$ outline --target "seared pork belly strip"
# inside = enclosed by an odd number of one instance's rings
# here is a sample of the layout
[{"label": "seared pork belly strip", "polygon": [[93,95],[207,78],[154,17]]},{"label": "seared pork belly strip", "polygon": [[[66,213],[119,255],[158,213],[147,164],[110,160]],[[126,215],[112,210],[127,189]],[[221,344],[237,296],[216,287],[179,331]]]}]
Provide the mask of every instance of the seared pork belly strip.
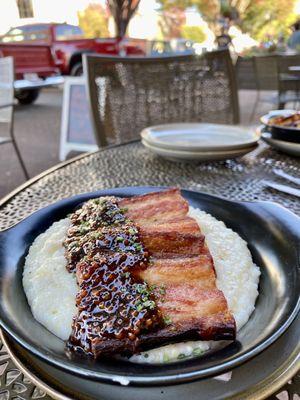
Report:
[{"label": "seared pork belly strip", "polygon": [[[162,341],[166,343],[171,338],[176,341],[183,338],[209,340],[234,339],[236,331],[234,318],[228,309],[227,302],[222,292],[217,289],[215,272],[213,260],[197,222],[188,216],[188,204],[177,189],[172,189],[163,192],[147,194],[120,201],[119,205],[126,208],[125,214],[138,226],[142,241],[152,257],[149,266],[142,271],[137,272],[139,277],[150,285],[163,289],[163,293],[156,289],[157,304],[167,324],[162,332]],[[144,341],[156,337],[158,342],[159,332],[143,336]],[[147,211],[144,205],[151,205],[151,217],[148,221],[145,217]],[[163,339],[165,334],[169,339]]]},{"label": "seared pork belly strip", "polygon": [[213,261],[203,235],[196,221],[188,216],[188,204],[177,188],[161,192],[153,193],[128,199],[102,198],[87,202],[71,216],[72,223],[65,241],[68,270],[76,272],[77,280],[80,286],[76,301],[79,313],[74,318],[72,334],[69,340],[69,348],[96,357],[120,353],[129,355],[159,345],[186,340],[202,339],[206,340],[235,339],[235,321],[228,309],[226,300],[222,292],[217,289]]},{"label": "seared pork belly strip", "polygon": [[144,225],[140,221],[137,225],[139,226],[139,231],[143,242],[147,249],[150,249],[151,255],[158,257],[169,257],[181,255],[199,255],[204,243],[204,238],[199,229],[195,230],[195,221],[191,219],[186,220],[182,219],[181,220],[168,223],[152,225]]},{"label": "seared pork belly strip", "polygon": [[142,225],[144,225],[158,222],[161,223],[164,221],[172,221],[170,220],[185,218],[188,212],[189,208],[188,202],[182,197],[179,190],[175,188],[161,192],[150,193],[145,195],[122,199],[119,203],[120,207],[126,208],[126,216],[133,221]]},{"label": "seared pork belly strip", "polygon": [[159,286],[168,284],[169,285],[182,284],[182,278],[183,274],[187,283],[206,289],[210,289],[215,288],[215,275],[214,271],[211,267],[211,255],[202,254],[198,256],[170,258],[153,258],[150,265],[144,270],[139,272],[139,276],[150,285],[155,285]]}]

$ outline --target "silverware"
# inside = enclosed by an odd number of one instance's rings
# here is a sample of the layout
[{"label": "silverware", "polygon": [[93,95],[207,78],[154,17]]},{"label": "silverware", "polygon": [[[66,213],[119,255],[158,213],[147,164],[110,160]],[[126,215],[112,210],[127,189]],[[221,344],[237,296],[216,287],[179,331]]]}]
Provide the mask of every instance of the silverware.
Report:
[{"label": "silverware", "polygon": [[265,180],[263,180],[263,183],[267,186],[274,189],[279,191],[282,192],[299,197],[300,197],[300,189],[298,189],[281,184]]},{"label": "silverware", "polygon": [[285,179],[298,185],[300,185],[300,178],[297,178],[293,176],[288,174],[282,170],[278,169],[273,169],[274,174],[275,174],[280,177]]}]

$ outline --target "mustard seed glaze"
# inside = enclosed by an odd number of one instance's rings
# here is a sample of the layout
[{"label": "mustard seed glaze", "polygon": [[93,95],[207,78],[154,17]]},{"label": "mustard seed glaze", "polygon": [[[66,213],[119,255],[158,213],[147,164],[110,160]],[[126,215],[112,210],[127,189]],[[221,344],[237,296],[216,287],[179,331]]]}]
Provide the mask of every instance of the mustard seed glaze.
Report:
[{"label": "mustard seed glaze", "polygon": [[102,197],[102,198],[90,200],[70,216],[71,224],[64,242],[68,263],[67,268],[69,272],[76,272],[78,283],[80,288],[76,298],[78,313],[73,319],[72,332],[67,345],[70,350],[96,357],[105,353],[105,340],[112,340],[121,341],[128,344],[124,347],[131,353],[137,351],[139,346],[139,334],[164,326],[162,315],[155,302],[155,296],[146,283],[136,278],[135,271],[147,268],[149,261],[149,255],[140,239],[138,229],[135,224],[126,218],[124,214],[125,210],[118,207],[118,200],[114,197]]}]

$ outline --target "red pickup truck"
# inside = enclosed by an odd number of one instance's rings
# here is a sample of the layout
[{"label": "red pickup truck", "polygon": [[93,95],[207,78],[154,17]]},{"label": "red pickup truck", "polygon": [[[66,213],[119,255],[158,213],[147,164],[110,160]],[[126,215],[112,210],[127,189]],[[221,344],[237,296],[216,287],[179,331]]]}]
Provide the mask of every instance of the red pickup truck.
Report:
[{"label": "red pickup truck", "polygon": [[[4,35],[0,37],[0,56],[14,56],[16,79],[22,79],[34,75],[40,78],[46,78],[50,76],[60,74],[77,76],[82,74],[82,54],[87,53],[97,53],[111,55],[145,55],[144,47],[142,41],[138,41],[126,38],[121,39],[115,38],[102,39],[98,38],[92,39],[85,39],[82,31],[80,27],[64,23],[64,24],[51,23],[45,24],[31,24],[12,28]],[[22,90],[22,96],[15,95],[22,104],[28,104],[36,99],[38,95],[38,89],[30,89],[26,99],[26,91]]]}]

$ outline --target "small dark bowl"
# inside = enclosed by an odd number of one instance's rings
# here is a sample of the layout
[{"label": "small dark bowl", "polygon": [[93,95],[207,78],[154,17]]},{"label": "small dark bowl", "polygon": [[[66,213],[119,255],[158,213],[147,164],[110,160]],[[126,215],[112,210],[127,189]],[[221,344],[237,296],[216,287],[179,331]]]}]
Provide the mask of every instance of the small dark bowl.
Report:
[{"label": "small dark bowl", "polygon": [[261,269],[260,289],[255,311],[248,322],[238,333],[237,340],[224,348],[200,358],[164,365],[139,365],[120,360],[101,360],[94,362],[76,357],[69,359],[65,352],[65,343],[51,333],[33,318],[22,287],[22,275],[24,260],[30,246],[35,238],[55,221],[64,217],[83,201],[102,195],[113,195],[125,197],[163,189],[154,187],[132,187],[107,190],[79,195],[56,203],[40,210],[13,227],[0,233],[0,324],[17,342],[29,351],[43,360],[75,375],[111,383],[116,382],[137,385],[150,385],[178,383],[219,374],[239,365],[264,350],[286,330],[298,313],[300,305],[299,298],[300,276],[299,272],[300,226],[300,219],[282,207],[272,203],[262,202],[234,202],[200,193],[183,190],[183,194],[193,207],[198,207],[225,222],[227,226],[238,232],[247,242],[255,262]]},{"label": "small dark bowl", "polygon": [[274,139],[290,142],[296,143],[300,143],[300,129],[296,128],[277,125],[270,125],[268,121],[270,117],[279,116],[283,116],[283,117],[291,115],[297,111],[291,110],[275,110],[261,117],[261,122],[266,125],[267,129],[271,134]]}]

